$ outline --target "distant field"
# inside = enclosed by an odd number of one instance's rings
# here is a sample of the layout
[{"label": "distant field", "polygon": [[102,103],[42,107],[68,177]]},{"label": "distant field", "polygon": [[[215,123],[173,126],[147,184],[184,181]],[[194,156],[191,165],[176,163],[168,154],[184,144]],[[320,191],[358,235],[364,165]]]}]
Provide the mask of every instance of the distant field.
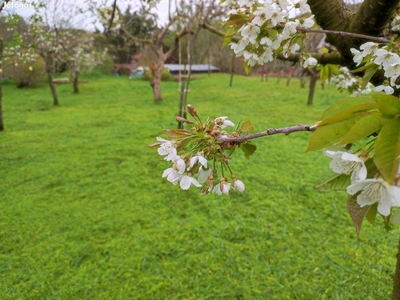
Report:
[{"label": "distant field", "polygon": [[[289,136],[276,136],[254,140],[259,149],[249,161],[236,152],[232,168],[247,187],[243,194],[233,193],[229,196],[201,195],[198,189],[180,190],[160,176],[168,166],[155,152],[146,147],[158,136],[165,136],[160,128],[176,128],[174,117],[178,111],[178,84],[174,82],[163,83],[164,101],[154,104],[148,82],[130,80],[125,77],[99,77],[81,85],[79,95],[72,94],[72,87],[64,84],[58,87],[60,107],[53,107],[48,87],[18,90],[10,83],[3,87],[3,103],[6,131],[0,134],[0,299],[287,299],[387,299],[391,291],[399,229],[385,233],[381,219],[375,227],[365,223],[358,241],[347,211],[345,193],[320,194],[312,186],[331,174],[328,160],[321,152],[305,153],[309,133],[295,133]],[[201,116],[228,116],[234,123],[250,119],[257,131],[300,123],[314,123],[328,105],[345,96],[328,85],[323,91],[318,85],[313,106],[306,106],[308,89],[301,89],[299,81],[293,79],[289,87],[273,78],[263,83],[260,78],[234,77],[233,87],[228,87],[229,76],[222,74],[203,75],[192,82],[188,102],[195,106]]]}]

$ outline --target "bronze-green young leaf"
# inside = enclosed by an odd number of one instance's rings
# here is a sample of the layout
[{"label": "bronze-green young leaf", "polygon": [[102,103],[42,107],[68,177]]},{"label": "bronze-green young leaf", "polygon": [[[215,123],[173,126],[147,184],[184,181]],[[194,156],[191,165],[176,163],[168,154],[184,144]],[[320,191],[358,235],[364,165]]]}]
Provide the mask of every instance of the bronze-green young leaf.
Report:
[{"label": "bronze-green young leaf", "polygon": [[343,145],[355,142],[372,134],[379,131],[383,127],[384,120],[379,112],[375,112],[367,115],[356,122],[350,130],[345,136],[345,137],[338,142],[338,145]]},{"label": "bronze-green young leaf", "polygon": [[379,170],[383,176],[385,180],[392,184],[399,167],[400,145],[400,119],[397,118],[386,121],[381,130],[375,144],[375,152],[374,161]]},{"label": "bronze-green young leaf", "polygon": [[164,129],[164,131],[169,137],[174,138],[179,138],[185,136],[192,136],[194,135],[190,132],[186,130],[182,129],[168,130],[170,129]]},{"label": "bronze-green young leaf", "polygon": [[245,132],[252,133],[254,130],[254,128],[250,120],[245,121],[241,126],[240,132],[241,130],[241,132]]},{"label": "bronze-green young leaf", "polygon": [[244,152],[246,158],[248,158],[255,152],[257,148],[256,145],[249,141],[245,142],[240,145],[240,149]]},{"label": "bronze-green young leaf", "polygon": [[350,97],[342,99],[338,101],[332,105],[327,109],[326,109],[321,117],[321,121],[327,118],[335,115],[354,106],[366,103],[372,103],[376,102],[372,98],[368,96],[369,97]]},{"label": "bronze-green young leaf", "polygon": [[359,237],[360,232],[362,225],[363,220],[367,213],[370,208],[370,206],[368,206],[360,207],[358,203],[357,202],[357,196],[360,194],[358,193],[354,195],[349,195],[348,199],[347,200],[347,207],[351,218],[356,230],[357,237]]},{"label": "bronze-green young leaf", "polygon": [[377,108],[377,104],[373,102],[368,102],[366,103],[358,104],[341,111],[337,113],[336,114],[326,118],[321,121],[318,126],[335,123],[352,117],[357,114],[361,112],[364,112]]},{"label": "bronze-green young leaf", "polygon": [[308,146],[306,152],[321,149],[328,146],[331,146],[342,138],[349,132],[356,122],[365,116],[365,113],[357,113],[351,117],[342,121],[337,122],[332,124],[328,124],[323,126],[318,126],[315,132],[311,135]]},{"label": "bronze-green young leaf", "polygon": [[314,188],[320,192],[326,192],[342,190],[343,192],[351,183],[350,176],[345,174],[335,174],[333,175],[322,182],[316,185],[315,186]]},{"label": "bronze-green young leaf", "polygon": [[377,211],[378,203],[373,203],[375,204],[371,205],[365,217],[371,225],[375,225],[375,220],[377,215]]},{"label": "bronze-green young leaf", "polygon": [[396,97],[391,95],[379,94],[372,94],[372,96],[378,104],[378,108],[385,117],[392,117],[397,116],[400,112],[400,99]]}]

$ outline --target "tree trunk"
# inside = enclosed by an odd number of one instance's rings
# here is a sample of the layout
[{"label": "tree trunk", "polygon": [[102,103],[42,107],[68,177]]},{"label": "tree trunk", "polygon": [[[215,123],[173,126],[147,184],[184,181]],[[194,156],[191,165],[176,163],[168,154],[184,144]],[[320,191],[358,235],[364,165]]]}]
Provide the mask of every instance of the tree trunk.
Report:
[{"label": "tree trunk", "polygon": [[400,300],[400,239],[399,241],[398,252],[396,257],[397,259],[396,263],[395,272],[393,280],[393,287],[391,299],[394,300]]},{"label": "tree trunk", "polygon": [[53,99],[53,104],[54,106],[58,106],[59,104],[57,95],[55,87],[53,80],[54,80],[54,76],[53,76],[52,72],[48,72],[49,81],[49,85],[52,93]]},{"label": "tree trunk", "polygon": [[231,87],[232,85],[234,73],[234,69],[235,55],[232,56],[231,69],[231,73],[229,86]]},{"label": "tree trunk", "polygon": [[163,63],[158,62],[157,65],[157,66],[154,71],[154,75],[153,78],[152,83],[154,98],[155,101],[161,101],[162,99],[161,81],[161,77],[163,68]]},{"label": "tree trunk", "polygon": [[78,70],[74,70],[73,77],[73,93],[79,93],[79,88],[78,84],[79,72]]},{"label": "tree trunk", "polygon": [[4,39],[0,38],[0,131],[4,131],[4,125],[2,107],[2,67],[3,49],[3,40]]},{"label": "tree trunk", "polygon": [[49,80],[49,85],[52,93],[53,99],[53,104],[54,106],[58,106],[59,104],[57,95],[54,83],[54,60],[53,53],[48,53],[47,56],[41,56],[44,58],[46,65],[46,69]]},{"label": "tree trunk", "polygon": [[312,105],[313,103],[313,98],[315,90],[316,83],[318,78],[318,73],[314,74],[314,72],[312,72],[310,78],[309,92],[307,105]]}]

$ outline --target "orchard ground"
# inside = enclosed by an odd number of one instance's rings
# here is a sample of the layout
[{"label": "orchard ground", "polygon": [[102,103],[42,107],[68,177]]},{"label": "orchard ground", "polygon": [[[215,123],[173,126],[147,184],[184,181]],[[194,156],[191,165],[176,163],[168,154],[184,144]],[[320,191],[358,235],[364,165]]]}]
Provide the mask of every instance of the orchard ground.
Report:
[{"label": "orchard ground", "polygon": [[[319,151],[304,154],[310,133],[304,132],[255,139],[258,149],[248,161],[238,150],[231,164],[234,172],[246,185],[245,193],[233,193],[229,196],[201,195],[199,189],[181,190],[160,176],[168,166],[155,151],[147,148],[159,136],[165,137],[161,128],[176,128],[174,117],[178,111],[178,83],[163,82],[164,101],[155,104],[148,82],[111,77],[90,77],[88,83],[81,84],[81,93],[75,96],[70,85],[58,86],[60,107],[53,107],[48,86],[17,90],[12,84],[5,84],[3,104],[6,131],[0,133],[0,299],[387,299],[391,291],[399,233],[398,227],[386,233],[380,217],[375,227],[365,223],[358,241],[346,207],[346,193],[318,193],[312,187],[332,174],[328,159]],[[257,131],[303,123],[313,124],[330,104],[344,97],[333,86],[317,87],[313,106],[306,106],[308,89],[301,89],[299,81],[293,79],[289,88],[272,78],[262,83],[258,77],[234,77],[233,87],[228,87],[229,76],[222,74],[202,75],[191,83],[189,101],[197,110],[201,118],[227,116],[235,123],[249,119]]]}]

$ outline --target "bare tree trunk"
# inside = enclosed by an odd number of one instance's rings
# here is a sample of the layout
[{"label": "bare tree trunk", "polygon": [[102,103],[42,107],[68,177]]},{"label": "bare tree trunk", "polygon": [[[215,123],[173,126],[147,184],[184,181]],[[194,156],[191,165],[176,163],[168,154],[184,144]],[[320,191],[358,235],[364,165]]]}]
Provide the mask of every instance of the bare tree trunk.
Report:
[{"label": "bare tree trunk", "polygon": [[49,81],[49,85],[52,93],[53,99],[53,104],[54,106],[58,106],[59,104],[57,95],[54,83],[54,68],[55,70],[54,64],[54,60],[53,53],[51,53],[46,56],[42,56],[45,61],[46,65],[46,69]]},{"label": "bare tree trunk", "polygon": [[4,125],[2,107],[2,67],[3,49],[3,40],[4,39],[0,38],[0,75],[0,131],[4,131]]},{"label": "bare tree trunk", "polygon": [[231,87],[232,85],[234,73],[234,69],[235,55],[232,56],[231,69],[231,73],[229,86]]},{"label": "bare tree trunk", "polygon": [[315,73],[311,71],[309,90],[308,100],[307,105],[312,105],[313,103],[313,98],[315,90],[316,83],[318,78],[318,73],[315,72]]},{"label": "bare tree trunk", "polygon": [[398,252],[396,257],[397,259],[396,263],[395,272],[393,280],[393,287],[391,299],[394,300],[400,300],[400,239],[399,241]]},{"label": "bare tree trunk", "polygon": [[79,72],[78,70],[74,70],[73,77],[73,92],[75,93],[79,93],[78,78],[79,80]]},{"label": "bare tree trunk", "polygon": [[54,106],[58,106],[59,104],[57,95],[54,83],[54,77],[53,73],[48,71],[49,83],[50,88],[52,93],[53,99],[53,104]]},{"label": "bare tree trunk", "polygon": [[[185,83],[182,77],[180,75],[180,98],[179,115],[181,117],[183,117],[183,110],[184,95]],[[182,122],[178,122],[178,129],[182,129],[183,128],[183,124]]]},{"label": "bare tree trunk", "polygon": [[161,66],[158,62],[157,65],[154,71],[153,82],[152,80],[153,86],[152,85],[153,89],[154,99],[156,101],[161,101],[162,99],[161,80],[162,71],[163,63],[161,63]]}]

